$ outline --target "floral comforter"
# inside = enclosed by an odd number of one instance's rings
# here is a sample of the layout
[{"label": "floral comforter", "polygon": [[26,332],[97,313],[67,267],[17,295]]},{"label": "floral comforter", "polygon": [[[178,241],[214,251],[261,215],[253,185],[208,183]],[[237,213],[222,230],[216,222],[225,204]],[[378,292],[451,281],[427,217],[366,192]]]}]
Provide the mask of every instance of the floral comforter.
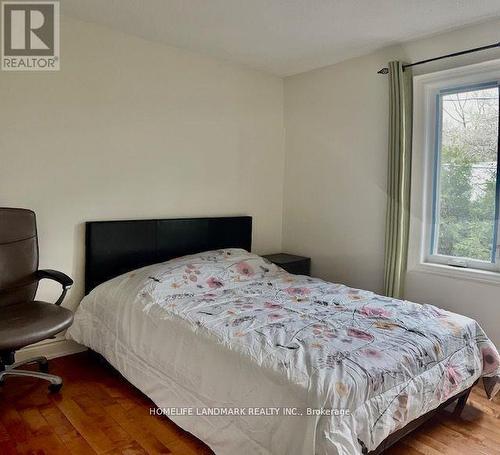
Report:
[{"label": "floral comforter", "polygon": [[[180,321],[198,333],[205,333],[226,349],[240,353],[254,363],[306,391],[308,406],[315,409],[340,411],[335,415],[320,415],[315,421],[316,446],[324,446],[323,438],[331,441],[331,450],[323,453],[360,453],[362,446],[372,451],[390,434],[470,386],[480,377],[487,377],[487,392],[493,396],[500,383],[500,358],[496,349],[475,320],[434,307],[383,297],[370,292],[303,276],[291,275],[260,257],[237,248],[209,252],[177,259],[129,273],[127,279],[140,275],[142,280],[135,299],[146,315],[154,313],[156,317]],[[78,311],[74,331],[78,342]]]}]

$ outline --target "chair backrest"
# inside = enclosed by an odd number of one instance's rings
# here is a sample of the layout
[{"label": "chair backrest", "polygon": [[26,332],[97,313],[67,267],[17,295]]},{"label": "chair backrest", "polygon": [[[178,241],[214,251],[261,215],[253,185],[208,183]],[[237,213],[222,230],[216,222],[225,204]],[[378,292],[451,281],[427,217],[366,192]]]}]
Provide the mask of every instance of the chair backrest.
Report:
[{"label": "chair backrest", "polygon": [[0,208],[0,306],[11,305],[33,300],[35,296],[39,280],[34,279],[34,273],[38,268],[38,246],[35,214],[32,210],[13,208]]}]

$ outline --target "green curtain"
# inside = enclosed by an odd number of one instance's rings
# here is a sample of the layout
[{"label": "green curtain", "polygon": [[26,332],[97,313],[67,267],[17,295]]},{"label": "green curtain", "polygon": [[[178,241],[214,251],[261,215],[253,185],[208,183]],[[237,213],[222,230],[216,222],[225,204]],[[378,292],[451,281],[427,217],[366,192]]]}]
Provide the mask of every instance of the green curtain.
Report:
[{"label": "green curtain", "polygon": [[403,71],[403,62],[394,61],[389,63],[390,110],[389,115],[389,137],[387,205],[385,244],[384,283],[384,291],[387,296],[398,298],[403,298],[407,260],[410,210],[411,147],[412,135],[412,78],[410,69]]}]

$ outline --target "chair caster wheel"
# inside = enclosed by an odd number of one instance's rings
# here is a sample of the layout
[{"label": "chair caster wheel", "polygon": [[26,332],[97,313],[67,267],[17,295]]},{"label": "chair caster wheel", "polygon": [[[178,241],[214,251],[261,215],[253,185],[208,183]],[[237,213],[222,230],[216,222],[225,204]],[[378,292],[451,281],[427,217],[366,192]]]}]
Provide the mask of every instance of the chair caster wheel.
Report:
[{"label": "chair caster wheel", "polygon": [[58,384],[49,384],[48,388],[50,393],[58,393],[61,389],[63,385],[62,383]]},{"label": "chair caster wheel", "polygon": [[48,362],[44,362],[39,364],[39,371],[45,373],[49,374],[49,366]]}]

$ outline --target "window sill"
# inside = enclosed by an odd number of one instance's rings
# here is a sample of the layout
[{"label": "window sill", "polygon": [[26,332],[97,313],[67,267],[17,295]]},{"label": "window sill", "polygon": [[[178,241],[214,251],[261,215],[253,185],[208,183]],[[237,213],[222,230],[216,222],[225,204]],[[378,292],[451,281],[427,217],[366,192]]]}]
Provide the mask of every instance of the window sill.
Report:
[{"label": "window sill", "polygon": [[467,268],[460,268],[447,265],[425,262],[423,262],[408,268],[408,272],[426,273],[427,274],[436,275],[455,279],[471,281],[500,286],[500,273],[498,272]]}]

